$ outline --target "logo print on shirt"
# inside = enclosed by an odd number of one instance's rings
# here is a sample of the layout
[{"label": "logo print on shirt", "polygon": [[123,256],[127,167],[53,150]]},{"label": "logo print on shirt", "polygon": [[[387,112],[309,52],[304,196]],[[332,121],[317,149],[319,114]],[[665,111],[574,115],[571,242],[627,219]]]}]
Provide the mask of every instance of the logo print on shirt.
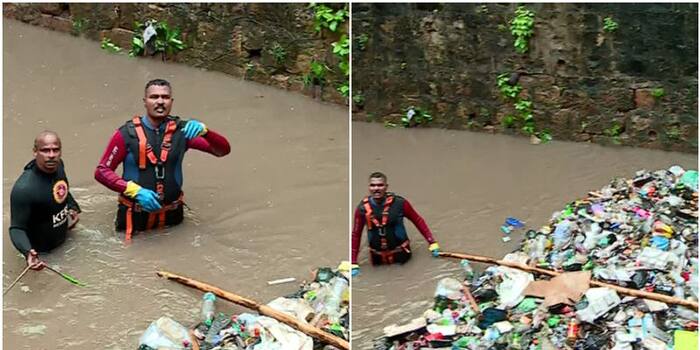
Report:
[{"label": "logo print on shirt", "polygon": [[65,180],[60,180],[54,184],[53,189],[53,196],[55,201],[60,204],[64,202],[68,194],[68,185]]}]

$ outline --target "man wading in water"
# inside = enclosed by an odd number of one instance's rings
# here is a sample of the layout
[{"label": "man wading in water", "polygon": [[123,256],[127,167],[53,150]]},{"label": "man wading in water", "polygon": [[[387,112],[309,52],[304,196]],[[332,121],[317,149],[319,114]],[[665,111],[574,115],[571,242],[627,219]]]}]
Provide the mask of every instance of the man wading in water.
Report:
[{"label": "man wading in water", "polygon": [[26,258],[27,265],[32,269],[41,270],[46,264],[38,258],[38,253],[48,252],[64,243],[68,230],[72,229],[79,219],[80,207],[69,191],[68,181],[61,158],[61,142],[57,134],[51,131],[44,131],[35,138],[33,150],[35,159],[31,161],[24,167],[24,171],[15,183],[12,190],[10,199],[11,205],[11,223],[9,229],[11,240],[16,249],[22,253]]},{"label": "man wading in water", "polygon": [[404,217],[408,218],[416,227],[429,244],[429,249],[435,258],[439,254],[439,246],[423,218],[416,212],[407,199],[387,191],[388,187],[387,176],[380,172],[373,172],[369,178],[369,195],[360,202],[355,211],[352,235],[352,276],[359,274],[359,268],[357,261],[364,226],[367,226],[370,255],[370,260],[373,265],[381,264],[404,263],[411,258],[410,243],[403,222]]},{"label": "man wading in water", "polygon": [[[173,101],[170,82],[160,79],[148,81],[145,87],[144,105],[146,110],[146,116],[136,116],[129,120],[114,133],[95,171],[95,179],[112,190],[120,193],[116,224],[116,230],[126,230],[125,240],[129,241],[133,232],[180,224],[183,219],[182,162],[187,149],[196,149],[220,157],[227,155],[230,151],[230,145],[223,136],[209,129],[201,122],[193,119],[183,120],[170,115]],[[121,177],[115,173],[116,168],[123,162],[123,173]]]}]

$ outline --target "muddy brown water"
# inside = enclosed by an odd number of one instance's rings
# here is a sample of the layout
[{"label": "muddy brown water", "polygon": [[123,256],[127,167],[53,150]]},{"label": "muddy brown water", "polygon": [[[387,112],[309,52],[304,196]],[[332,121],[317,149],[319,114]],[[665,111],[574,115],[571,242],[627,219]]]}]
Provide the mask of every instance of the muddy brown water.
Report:
[{"label": "muddy brown water", "polygon": [[[615,177],[633,177],[636,171],[642,169],[657,170],[677,164],[687,169],[697,169],[698,155],[619,147],[602,147],[598,145],[555,141],[547,145],[531,146],[526,138],[436,129],[386,129],[382,125],[354,122],[352,126],[352,199],[355,206],[367,192],[367,176],[376,169],[388,175],[389,190],[406,197],[426,220],[444,251],[463,252],[500,258],[517,247],[523,231],[512,234],[512,241],[504,243],[499,228],[507,217],[512,216],[526,222],[529,227],[538,228],[547,223],[553,212],[560,210],[569,202],[585,196],[588,191],[601,188]],[[438,280],[444,277],[461,277],[458,259],[431,258],[425,241],[412,224],[405,220],[414,253],[412,260],[402,266],[373,267],[368,263],[365,232],[360,257],[361,275],[353,280],[353,349],[371,349],[373,340],[382,335],[382,328],[394,323],[402,324],[421,316],[426,309],[432,307],[433,295]]]},{"label": "muddy brown water", "polygon": [[[3,207],[3,286],[7,286],[26,266],[9,240],[9,193],[24,164],[31,159],[33,137],[44,129],[54,129],[62,138],[66,166],[72,192],[84,210],[80,224],[64,245],[43,258],[48,262],[89,285],[81,289],[48,272],[31,272],[3,298],[3,343],[5,349],[136,349],[139,337],[151,321],[167,315],[189,327],[197,318],[202,293],[156,277],[155,271],[162,269],[192,277],[263,302],[294,292],[298,286],[294,283],[268,287],[266,281],[286,277],[309,279],[311,270],[319,266],[335,266],[348,255],[348,134],[347,109],[320,103],[304,96],[220,74],[154,60],[134,59],[101,51],[98,43],[6,20],[4,24]],[[135,113],[143,113],[142,95],[145,81],[158,77],[170,80],[173,85],[173,114],[200,119],[229,139],[233,152],[223,159],[195,151],[188,152],[184,164],[184,189],[188,207],[184,224],[160,233],[135,236],[132,245],[125,246],[113,227],[117,195],[93,180],[94,168],[114,130]],[[224,302],[216,302],[220,311],[239,313],[247,310]]]}]

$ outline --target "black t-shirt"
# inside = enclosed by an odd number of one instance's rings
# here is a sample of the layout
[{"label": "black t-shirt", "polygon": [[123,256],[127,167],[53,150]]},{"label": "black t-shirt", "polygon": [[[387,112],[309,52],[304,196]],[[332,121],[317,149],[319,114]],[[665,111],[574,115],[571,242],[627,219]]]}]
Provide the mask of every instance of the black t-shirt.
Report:
[{"label": "black t-shirt", "polygon": [[25,257],[30,249],[34,249],[39,252],[47,252],[61,245],[65,240],[68,227],[68,210],[73,209],[80,212],[80,208],[70,193],[67,179],[62,161],[56,172],[49,174],[42,171],[36,166],[36,162],[33,160],[25,166],[24,171],[14,185],[11,194],[11,222],[9,233],[13,244]]}]

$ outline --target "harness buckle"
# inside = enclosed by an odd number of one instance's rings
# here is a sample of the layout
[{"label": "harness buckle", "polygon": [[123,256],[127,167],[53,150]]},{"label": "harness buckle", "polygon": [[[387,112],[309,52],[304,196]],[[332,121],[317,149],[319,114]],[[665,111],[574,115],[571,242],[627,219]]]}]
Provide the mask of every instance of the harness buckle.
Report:
[{"label": "harness buckle", "polygon": [[160,180],[164,179],[165,175],[164,166],[162,162],[158,162],[154,167],[155,177],[156,179]]}]

